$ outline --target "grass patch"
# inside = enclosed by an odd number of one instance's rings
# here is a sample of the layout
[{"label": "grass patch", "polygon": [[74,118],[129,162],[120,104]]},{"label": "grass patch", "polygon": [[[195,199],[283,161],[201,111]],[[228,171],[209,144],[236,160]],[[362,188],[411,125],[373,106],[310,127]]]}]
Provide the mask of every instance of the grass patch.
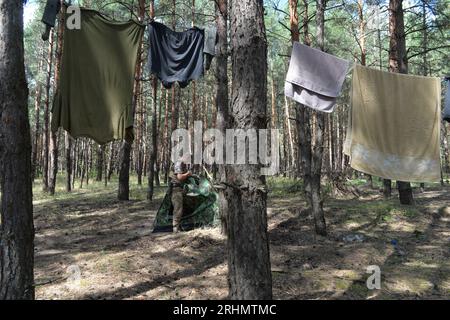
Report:
[{"label": "grass patch", "polygon": [[[54,197],[48,194],[49,193],[43,191],[43,184],[41,179],[37,179],[33,185],[33,199],[36,204],[57,200],[60,201],[78,201],[100,199],[114,199],[118,189],[118,176],[113,176],[107,186],[105,186],[104,181],[99,182],[94,179],[90,179],[89,184],[84,183],[82,189],[79,180],[75,181],[75,186],[71,192],[66,192],[65,186],[66,182],[66,178],[65,175],[58,175]],[[148,188],[146,179],[143,179],[143,185],[138,185],[136,176],[130,176],[130,199],[133,200],[142,201],[146,200],[147,192]],[[163,198],[168,186],[162,185],[159,187],[155,187],[155,193],[154,198],[157,199]]]},{"label": "grass patch", "polygon": [[303,193],[303,180],[281,177],[268,177],[267,180],[267,185],[271,196],[280,197],[287,194],[296,194]]}]

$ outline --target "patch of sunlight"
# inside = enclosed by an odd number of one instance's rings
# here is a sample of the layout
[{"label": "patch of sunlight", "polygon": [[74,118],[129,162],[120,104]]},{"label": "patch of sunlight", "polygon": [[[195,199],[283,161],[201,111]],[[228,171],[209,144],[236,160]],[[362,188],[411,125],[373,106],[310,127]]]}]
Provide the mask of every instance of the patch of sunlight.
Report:
[{"label": "patch of sunlight", "polygon": [[410,275],[412,274],[399,277],[390,280],[389,284],[386,285],[390,291],[402,292],[404,293],[409,292],[418,293],[422,293],[433,288],[433,283],[426,279],[421,278],[416,275]]},{"label": "patch of sunlight", "polygon": [[416,229],[416,225],[415,224],[402,221],[400,222],[396,222],[388,225],[389,230],[393,231],[409,233],[413,233]]},{"label": "patch of sunlight", "polygon": [[432,263],[427,263],[423,261],[422,261],[414,260],[416,261],[412,261],[404,263],[404,265],[410,267],[425,268],[436,269],[440,267],[436,264]]},{"label": "patch of sunlight", "polygon": [[404,216],[408,218],[412,218],[416,217],[419,213],[418,209],[417,209],[413,207],[395,207],[397,208],[392,208],[390,211],[391,214],[395,215]]},{"label": "patch of sunlight", "polygon": [[97,272],[103,273],[107,273],[111,271],[111,265],[107,257],[101,257],[103,258],[98,260],[94,263],[94,267],[93,269]]},{"label": "patch of sunlight", "polygon": [[344,279],[337,279],[335,282],[335,286],[336,290],[344,291],[348,289],[350,286],[352,282],[348,280]]},{"label": "patch of sunlight", "polygon": [[347,269],[345,270],[336,270],[332,273],[335,277],[344,278],[350,280],[355,280],[360,278],[361,276],[362,275],[354,270]]},{"label": "patch of sunlight", "polygon": [[351,230],[349,229],[353,229],[361,226],[362,224],[363,223],[358,223],[353,221],[349,221],[345,223],[345,225],[346,229]]},{"label": "patch of sunlight", "polygon": [[445,292],[446,290],[450,298],[450,278],[447,279],[441,282],[440,286]]}]

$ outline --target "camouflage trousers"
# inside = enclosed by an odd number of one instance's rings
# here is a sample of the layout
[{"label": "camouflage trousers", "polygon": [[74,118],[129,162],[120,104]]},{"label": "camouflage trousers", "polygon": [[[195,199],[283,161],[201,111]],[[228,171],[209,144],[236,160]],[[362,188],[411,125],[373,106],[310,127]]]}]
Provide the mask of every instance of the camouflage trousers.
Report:
[{"label": "camouflage trousers", "polygon": [[184,193],[182,188],[180,187],[173,187],[171,197],[172,204],[174,208],[173,211],[173,226],[174,230],[179,231],[180,227],[180,223],[183,215],[183,205]]}]

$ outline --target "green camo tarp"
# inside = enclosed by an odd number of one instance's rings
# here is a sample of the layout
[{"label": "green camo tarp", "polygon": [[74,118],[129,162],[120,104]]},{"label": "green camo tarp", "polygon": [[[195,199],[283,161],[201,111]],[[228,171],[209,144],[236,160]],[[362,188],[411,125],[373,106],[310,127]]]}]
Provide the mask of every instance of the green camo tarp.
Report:
[{"label": "green camo tarp", "polygon": [[[219,205],[218,201],[219,197],[209,180],[202,177],[194,176],[189,178],[184,187],[186,192],[184,200],[183,216],[181,222],[181,230],[186,231],[201,227],[216,226],[219,222]],[[153,232],[171,232],[173,220],[173,207],[171,201],[171,191],[169,189],[165,196],[163,201],[158,211],[155,219]]]}]

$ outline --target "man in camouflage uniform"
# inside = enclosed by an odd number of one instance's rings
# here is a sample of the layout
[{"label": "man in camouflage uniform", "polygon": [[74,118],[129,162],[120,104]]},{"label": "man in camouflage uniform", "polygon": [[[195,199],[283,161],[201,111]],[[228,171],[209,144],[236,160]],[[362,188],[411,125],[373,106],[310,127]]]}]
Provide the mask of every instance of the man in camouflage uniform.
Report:
[{"label": "man in camouflage uniform", "polygon": [[183,162],[177,162],[174,166],[174,173],[171,179],[171,186],[172,190],[171,197],[172,204],[174,208],[173,213],[173,232],[180,232],[180,224],[183,213],[184,186],[184,184],[188,178],[192,175],[190,171],[187,170],[187,165]]}]

